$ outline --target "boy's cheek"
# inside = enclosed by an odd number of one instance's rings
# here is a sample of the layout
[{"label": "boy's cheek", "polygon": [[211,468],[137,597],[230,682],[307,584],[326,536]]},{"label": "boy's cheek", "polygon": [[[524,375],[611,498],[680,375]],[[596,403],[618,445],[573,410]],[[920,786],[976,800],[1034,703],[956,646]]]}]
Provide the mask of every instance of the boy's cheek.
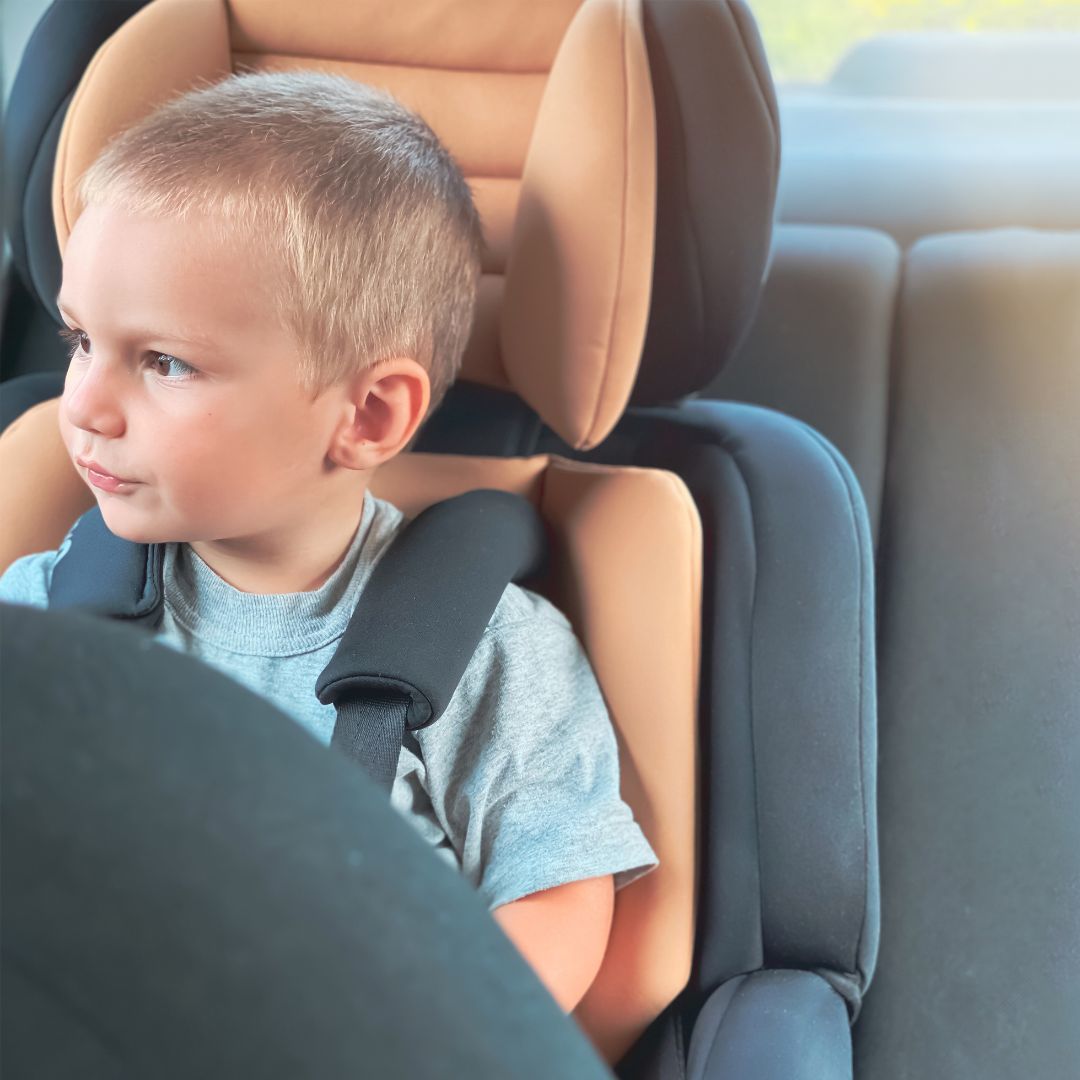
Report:
[{"label": "boy's cheek", "polygon": [[58,411],[58,425],[61,439],[68,454],[74,464],[75,451],[73,446],[74,430],[72,426],[66,417],[66,401],[62,396]]}]

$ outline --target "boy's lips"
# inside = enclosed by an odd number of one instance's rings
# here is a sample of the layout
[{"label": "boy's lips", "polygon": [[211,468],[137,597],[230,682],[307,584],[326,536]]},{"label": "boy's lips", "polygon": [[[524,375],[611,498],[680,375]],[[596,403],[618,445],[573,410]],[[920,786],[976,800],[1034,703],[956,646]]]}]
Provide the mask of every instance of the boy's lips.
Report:
[{"label": "boy's lips", "polygon": [[135,484],[139,482],[118,476],[94,461],[78,457],[75,462],[80,466],[87,469],[91,476],[91,480],[98,479],[106,483],[121,484]]}]

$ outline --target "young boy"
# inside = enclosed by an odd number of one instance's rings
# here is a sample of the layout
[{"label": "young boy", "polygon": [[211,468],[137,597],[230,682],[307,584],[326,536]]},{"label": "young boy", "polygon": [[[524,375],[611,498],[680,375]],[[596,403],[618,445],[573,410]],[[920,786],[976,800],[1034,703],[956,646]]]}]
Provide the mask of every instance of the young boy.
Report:
[{"label": "young boy", "polygon": [[[404,522],[400,510],[366,492],[373,470],[402,451],[455,377],[471,324],[482,245],[478,218],[460,171],[426,124],[388,96],[335,76],[291,73],[238,76],[173,101],[111,143],[82,179],[83,210],[68,240],[59,304],[72,350],[60,411],[62,438],[112,532],[131,541],[165,543],[165,615],[158,639],[226,672],[278,705],[328,745],[336,715],[313,692],[376,562]],[[564,1010],[573,1009],[595,977],[609,936],[615,890],[656,866],[656,857],[619,795],[616,742],[595,678],[567,620],[542,597],[511,584],[507,589],[449,707],[435,724],[405,738],[391,800],[443,858],[467,877]],[[0,600],[43,606],[61,549],[20,559],[0,578]]]}]

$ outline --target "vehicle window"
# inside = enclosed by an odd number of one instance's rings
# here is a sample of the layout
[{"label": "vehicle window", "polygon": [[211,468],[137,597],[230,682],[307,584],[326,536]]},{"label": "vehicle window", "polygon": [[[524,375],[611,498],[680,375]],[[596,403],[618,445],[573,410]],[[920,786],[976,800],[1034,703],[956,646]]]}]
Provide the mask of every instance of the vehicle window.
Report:
[{"label": "vehicle window", "polygon": [[763,37],[775,81],[779,84],[813,86],[828,82],[841,59],[859,42],[889,32],[954,32],[962,36],[989,31],[1080,31],[1080,0],[750,0]]}]

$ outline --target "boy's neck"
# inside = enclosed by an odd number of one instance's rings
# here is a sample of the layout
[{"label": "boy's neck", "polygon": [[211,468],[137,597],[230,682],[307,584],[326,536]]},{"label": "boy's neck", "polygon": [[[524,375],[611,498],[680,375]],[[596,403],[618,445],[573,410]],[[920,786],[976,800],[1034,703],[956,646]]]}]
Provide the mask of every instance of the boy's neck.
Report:
[{"label": "boy's neck", "polygon": [[341,564],[361,522],[366,490],[360,488],[355,500],[338,501],[321,509],[321,513],[296,522],[291,529],[273,534],[220,541],[193,541],[188,545],[213,572],[238,591],[256,594],[279,594],[313,591],[321,587]]}]

